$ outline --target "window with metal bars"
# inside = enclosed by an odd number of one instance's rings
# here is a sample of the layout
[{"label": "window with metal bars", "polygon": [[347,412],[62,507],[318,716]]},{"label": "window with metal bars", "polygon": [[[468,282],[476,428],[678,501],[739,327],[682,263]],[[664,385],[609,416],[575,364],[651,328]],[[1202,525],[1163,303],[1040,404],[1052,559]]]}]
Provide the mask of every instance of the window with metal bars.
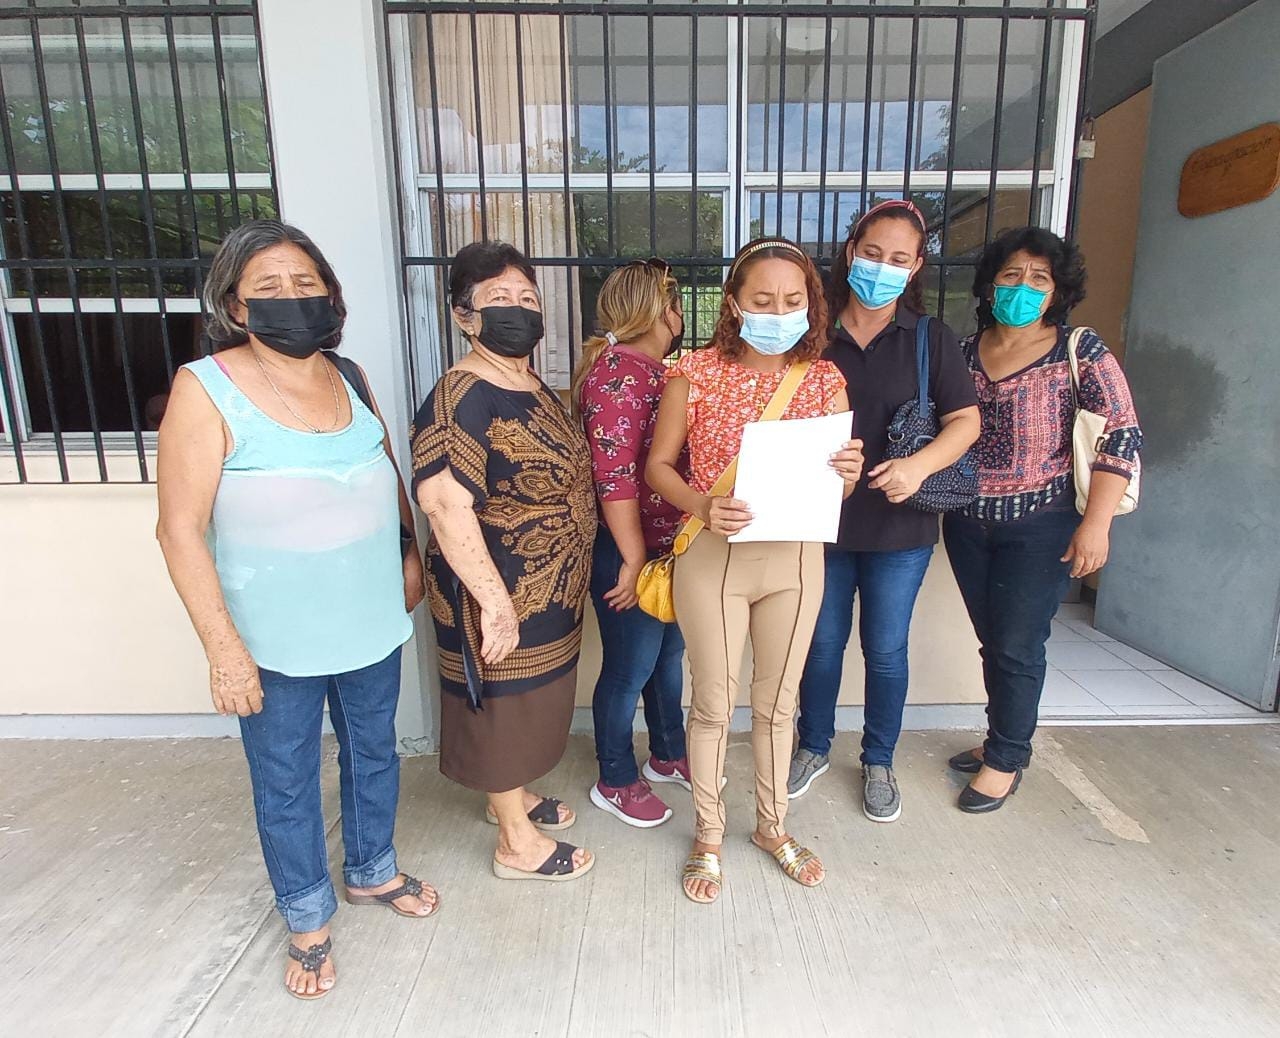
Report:
[{"label": "window with metal bars", "polygon": [[3,348],[0,367],[0,481],[146,481],[154,476],[154,438],[176,367],[201,354],[200,295],[205,270],[222,236],[243,219],[277,215],[255,4],[240,2],[61,3],[4,1],[0,3],[0,288]]},{"label": "window with metal bars", "polygon": [[1093,12],[1082,0],[885,0],[876,3],[664,2],[660,0],[612,0],[608,3],[416,2],[389,0],[384,4],[397,136],[412,358],[419,397],[463,349],[446,313],[444,290],[450,258],[463,244],[483,238],[503,238],[522,248],[538,268],[549,332],[537,358],[543,377],[564,389],[583,338],[595,328],[594,299],[608,272],[631,259],[656,254],[669,259],[684,288],[688,345],[705,342],[716,319],[727,262],[742,243],[765,232],[791,237],[827,266],[859,213],[884,198],[911,197],[930,222],[927,299],[934,312],[962,331],[972,323],[971,267],[982,246],[1004,227],[1032,223],[1070,231],[1076,125]]}]

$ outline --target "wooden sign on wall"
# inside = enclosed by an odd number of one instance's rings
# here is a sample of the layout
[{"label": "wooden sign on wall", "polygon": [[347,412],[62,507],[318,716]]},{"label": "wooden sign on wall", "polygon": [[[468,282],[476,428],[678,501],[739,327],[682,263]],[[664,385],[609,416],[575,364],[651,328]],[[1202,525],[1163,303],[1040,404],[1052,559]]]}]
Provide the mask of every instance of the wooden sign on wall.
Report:
[{"label": "wooden sign on wall", "polygon": [[1182,170],[1177,208],[1184,217],[1199,217],[1247,204],[1268,197],[1280,184],[1280,123],[1268,123],[1196,150],[1185,162]]}]

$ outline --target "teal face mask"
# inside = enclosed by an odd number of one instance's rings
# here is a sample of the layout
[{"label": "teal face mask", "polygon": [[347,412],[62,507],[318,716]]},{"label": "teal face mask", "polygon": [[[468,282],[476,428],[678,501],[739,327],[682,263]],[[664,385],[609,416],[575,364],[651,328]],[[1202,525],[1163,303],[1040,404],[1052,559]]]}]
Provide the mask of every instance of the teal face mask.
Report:
[{"label": "teal face mask", "polygon": [[1049,293],[1021,283],[1014,286],[999,285],[994,288],[992,311],[995,320],[1002,325],[1019,328],[1028,326],[1039,319]]}]

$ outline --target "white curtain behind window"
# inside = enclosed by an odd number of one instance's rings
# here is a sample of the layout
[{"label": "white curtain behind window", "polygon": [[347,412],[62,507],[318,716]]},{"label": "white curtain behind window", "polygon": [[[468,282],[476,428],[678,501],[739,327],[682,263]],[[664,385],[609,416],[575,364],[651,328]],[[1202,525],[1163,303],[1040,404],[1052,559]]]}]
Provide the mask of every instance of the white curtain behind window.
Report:
[{"label": "white curtain behind window", "polygon": [[[522,147],[530,174],[563,172],[566,147],[562,132],[563,102],[572,103],[561,92],[563,60],[557,18],[534,16],[479,15],[474,18],[478,64],[480,134],[476,129],[477,89],[472,44],[472,16],[436,15],[432,24],[434,49],[428,52],[426,17],[415,19],[413,76],[422,172],[436,172],[430,60],[439,96],[440,155],[444,174],[474,175],[470,190],[447,191],[444,233],[448,254],[485,237],[478,190],[478,136],[483,142],[487,237],[510,242],[533,258],[577,254],[572,207],[562,192],[529,191],[529,237],[526,244],[524,203],[518,181],[514,187],[494,188],[491,178],[496,175],[520,175]],[[539,267],[538,279],[542,292],[547,335],[535,356],[539,371],[552,388],[569,388],[575,345],[581,341],[576,268]],[[522,145],[516,53],[517,20],[519,24],[523,76],[524,140]],[[432,192],[431,223],[439,224],[439,205]]]}]

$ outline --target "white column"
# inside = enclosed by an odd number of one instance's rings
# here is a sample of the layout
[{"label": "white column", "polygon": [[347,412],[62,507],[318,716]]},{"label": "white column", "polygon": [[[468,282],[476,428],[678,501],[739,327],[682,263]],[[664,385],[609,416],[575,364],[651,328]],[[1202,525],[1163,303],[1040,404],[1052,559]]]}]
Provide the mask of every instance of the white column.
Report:
[{"label": "white column", "polygon": [[[407,431],[412,415],[403,342],[404,331],[387,64],[383,44],[382,20],[378,0],[348,0],[318,4],[313,0],[260,0],[261,42],[274,149],[275,172],[282,218],[309,233],[331,262],[341,282],[348,309],[342,352],[357,360],[367,372],[395,446],[402,473],[407,473]],[[437,682],[429,620],[421,607],[415,619],[415,636],[406,647],[397,727],[402,750],[434,750],[437,727],[434,721]]]}]

